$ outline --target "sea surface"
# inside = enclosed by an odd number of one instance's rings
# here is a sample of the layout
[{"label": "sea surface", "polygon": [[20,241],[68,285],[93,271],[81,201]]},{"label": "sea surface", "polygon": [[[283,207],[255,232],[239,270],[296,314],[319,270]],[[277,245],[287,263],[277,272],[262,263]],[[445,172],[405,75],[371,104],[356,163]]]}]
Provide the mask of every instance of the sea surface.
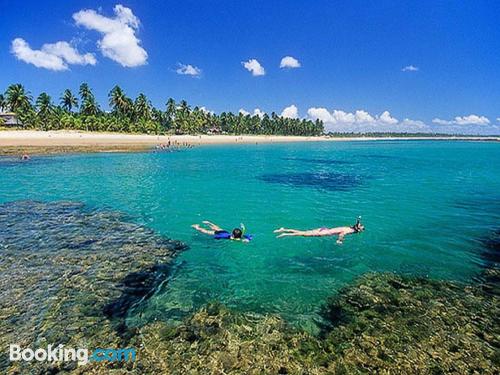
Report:
[{"label": "sea surface", "polygon": [[[60,155],[56,156],[34,156],[28,163],[9,157],[0,158],[0,203],[22,200],[78,202],[89,208],[122,212],[133,222],[147,227],[164,236],[182,241],[190,247],[177,257],[167,283],[163,283],[150,298],[129,311],[128,324],[134,327],[157,319],[177,321],[207,302],[218,301],[238,310],[262,313],[277,313],[289,321],[304,327],[312,325],[327,298],[362,274],[372,271],[385,271],[467,282],[477,280],[485,264],[481,255],[482,240],[500,227],[500,144],[490,142],[430,141],[383,141],[347,142],[206,146],[174,152]],[[284,227],[300,229],[352,225],[359,215],[366,227],[365,233],[345,237],[344,245],[337,245],[334,238],[275,238],[274,229]],[[243,222],[254,239],[250,243],[216,240],[192,230],[190,224],[210,220],[229,230]],[[29,235],[18,240],[29,242]]]}]

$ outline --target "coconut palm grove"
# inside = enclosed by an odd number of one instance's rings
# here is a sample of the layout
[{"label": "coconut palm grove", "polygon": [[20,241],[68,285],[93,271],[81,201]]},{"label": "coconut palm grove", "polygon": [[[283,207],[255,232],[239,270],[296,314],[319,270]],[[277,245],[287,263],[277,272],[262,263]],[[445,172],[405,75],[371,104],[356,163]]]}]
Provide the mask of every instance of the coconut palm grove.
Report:
[{"label": "coconut palm grove", "polygon": [[59,99],[59,104],[56,104],[51,96],[44,92],[34,99],[30,92],[21,84],[13,84],[8,87],[4,94],[0,96],[0,109],[15,112],[20,126],[26,129],[53,130],[70,129],[75,130],[159,134],[244,134],[317,136],[323,133],[324,129],[322,121],[316,120],[285,118],[274,113],[261,115],[225,112],[216,114],[199,107],[191,107],[184,99],[178,103],[172,98],[167,99],[164,109],[155,108],[144,93],[140,93],[134,101],[117,84],[108,94],[110,111],[104,111],[87,83],[82,83],[77,94],[68,89],[64,90]]}]

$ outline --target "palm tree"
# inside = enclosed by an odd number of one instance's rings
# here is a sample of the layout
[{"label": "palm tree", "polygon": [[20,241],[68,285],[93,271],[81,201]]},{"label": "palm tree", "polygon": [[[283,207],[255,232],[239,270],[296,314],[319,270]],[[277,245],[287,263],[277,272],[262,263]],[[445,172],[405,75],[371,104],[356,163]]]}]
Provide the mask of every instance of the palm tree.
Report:
[{"label": "palm tree", "polygon": [[78,106],[78,100],[69,89],[66,89],[60,99],[60,102],[63,109],[69,112],[74,108]]},{"label": "palm tree", "polygon": [[93,115],[94,116],[100,113],[100,109],[98,104],[95,99],[93,95],[86,98],[81,105],[80,110],[81,113],[85,115],[91,116]]},{"label": "palm tree", "polygon": [[44,92],[40,94],[36,100],[36,107],[38,114],[44,115],[48,115],[49,114],[53,111],[54,107],[54,106],[51,101],[51,97],[46,93]]},{"label": "palm tree", "polygon": [[132,101],[128,98],[120,87],[116,85],[108,94],[109,102],[110,107],[112,108],[114,112],[120,115],[125,115],[131,112],[132,105]]},{"label": "palm tree", "polygon": [[31,102],[32,98],[29,92],[25,90],[24,86],[20,84],[13,84],[7,88],[5,100],[7,105],[10,110],[17,113],[17,112],[25,110],[31,107]]},{"label": "palm tree", "polygon": [[151,116],[151,104],[147,98],[143,93],[140,93],[136,100],[134,104],[135,113],[138,119],[150,120]]},{"label": "palm tree", "polygon": [[19,126],[19,118],[22,117],[23,127],[25,124],[25,119],[29,117],[32,110],[31,102],[32,98],[29,92],[25,90],[24,86],[20,84],[11,84],[7,89],[5,97],[5,104],[9,109],[17,114],[16,119],[16,125]]},{"label": "palm tree", "polygon": [[172,118],[175,116],[176,104],[174,99],[173,98],[169,98],[166,104],[166,113],[167,117]]},{"label": "palm tree", "polygon": [[80,113],[87,115],[96,115],[101,111],[90,88],[87,83],[82,83],[79,89],[79,93],[81,100]]},{"label": "palm tree", "polygon": [[88,84],[84,82],[84,83],[81,84],[79,88],[79,94],[82,100],[83,101],[89,97],[93,95],[90,88],[89,88]]},{"label": "palm tree", "polygon": [[51,117],[54,112],[54,106],[51,101],[51,97],[46,93],[42,92],[36,100],[36,105],[37,115],[41,125],[42,130],[51,128]]}]

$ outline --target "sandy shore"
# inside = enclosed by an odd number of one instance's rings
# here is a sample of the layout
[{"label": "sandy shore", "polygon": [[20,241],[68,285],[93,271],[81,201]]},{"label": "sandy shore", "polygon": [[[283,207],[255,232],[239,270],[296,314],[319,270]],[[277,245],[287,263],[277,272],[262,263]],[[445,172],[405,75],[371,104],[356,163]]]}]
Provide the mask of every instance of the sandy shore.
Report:
[{"label": "sandy shore", "polygon": [[407,140],[430,139],[436,140],[443,139],[466,140],[488,140],[499,141],[500,137],[495,138],[479,137],[421,137],[417,138],[377,137],[362,137],[336,138],[324,136],[318,137],[278,136],[268,136],[246,135],[242,136],[222,135],[202,135],[194,136],[188,135],[160,136],[133,134],[83,132],[73,131],[10,131],[0,131],[0,154],[14,154],[25,152],[40,153],[63,152],[106,152],[135,151],[146,150],[161,144],[188,145],[223,144],[248,144],[321,141],[356,141],[379,140],[394,140],[398,139]]}]

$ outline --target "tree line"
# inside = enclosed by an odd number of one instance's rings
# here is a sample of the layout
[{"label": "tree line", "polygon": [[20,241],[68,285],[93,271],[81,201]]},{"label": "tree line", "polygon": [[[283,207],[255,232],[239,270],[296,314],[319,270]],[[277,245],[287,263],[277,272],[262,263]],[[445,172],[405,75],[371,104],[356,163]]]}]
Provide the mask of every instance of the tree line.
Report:
[{"label": "tree line", "polygon": [[271,115],[265,114],[261,117],[257,115],[236,114],[229,112],[216,114],[199,107],[191,107],[184,99],[178,103],[171,98],[166,101],[164,109],[154,107],[149,99],[141,92],[134,101],[118,86],[113,87],[108,95],[110,111],[103,111],[87,83],[82,83],[76,96],[69,88],[64,91],[59,99],[59,104],[55,104],[50,96],[43,91],[35,100],[22,84],[13,84],[8,87],[4,94],[0,94],[0,112],[11,111],[15,113],[20,127],[27,129],[52,130],[69,129],[91,131],[99,131],[156,134],[246,134],[315,136],[323,134],[324,128],[322,122],[318,120],[294,119],[282,117],[273,112]]}]

